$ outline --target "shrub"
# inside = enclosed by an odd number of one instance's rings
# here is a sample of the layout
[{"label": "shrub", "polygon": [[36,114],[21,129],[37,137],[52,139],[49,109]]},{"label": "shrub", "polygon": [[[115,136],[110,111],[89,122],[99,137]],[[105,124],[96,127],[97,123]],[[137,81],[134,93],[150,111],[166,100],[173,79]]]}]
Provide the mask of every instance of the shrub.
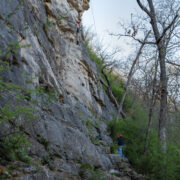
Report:
[{"label": "shrub", "polygon": [[19,160],[30,164],[31,160],[27,153],[27,150],[29,146],[29,142],[25,134],[16,134],[14,135],[9,135],[5,137],[0,139],[0,151],[1,157],[3,157],[7,160],[12,161]]},{"label": "shrub", "polygon": [[[124,137],[125,146],[123,150],[129,160],[138,172],[146,175],[152,179],[153,180],[177,180],[180,174],[180,151],[178,147],[174,145],[169,145],[165,154],[159,150],[158,135],[156,131],[157,130],[151,130],[151,134],[150,134],[148,147],[146,153],[144,153],[145,135],[145,131],[142,130],[142,127],[145,127],[144,122],[141,120],[137,120],[133,118],[129,118],[125,120],[121,119],[117,121],[114,120],[108,123],[108,128],[115,143],[111,146],[115,147],[116,143],[116,138],[119,133],[122,133]],[[142,115],[143,117],[143,112]]]},{"label": "shrub", "polygon": [[88,178],[90,180],[106,180],[106,178],[103,171],[99,169],[95,169],[93,165],[92,167],[92,165],[87,163],[83,163],[82,165],[81,163],[80,171],[79,173],[82,179],[83,177],[83,179]]},{"label": "shrub", "polygon": [[50,142],[49,141],[42,137],[42,139],[41,137],[39,141],[43,146],[44,144],[44,146],[47,152],[48,150],[48,146],[49,148]]},{"label": "shrub", "polygon": [[[6,94],[8,94],[8,99],[6,99],[6,103],[5,104],[1,106],[0,113],[0,125],[8,125],[8,126],[10,130],[6,132],[1,132],[0,137],[0,153],[1,159],[5,159],[9,161],[14,161],[19,160],[28,163],[32,162],[31,161],[30,157],[29,157],[27,152],[28,152],[29,143],[22,127],[22,123],[26,123],[31,119],[36,117],[33,112],[35,110],[26,104],[24,106],[25,102],[24,101],[25,99],[22,92],[24,91],[24,87],[21,86],[13,83],[6,82],[4,81],[2,76],[0,74],[0,91],[1,95],[0,98],[1,98]],[[1,58],[8,58],[9,54],[12,53],[17,53],[17,52],[22,46],[17,42],[11,42],[6,50],[0,52]],[[0,73],[2,73],[8,70],[9,70],[9,63],[0,59]],[[20,119],[24,119],[24,121],[19,121]],[[23,101],[23,105],[19,105],[22,103]],[[13,96],[13,101],[12,99]]]}]

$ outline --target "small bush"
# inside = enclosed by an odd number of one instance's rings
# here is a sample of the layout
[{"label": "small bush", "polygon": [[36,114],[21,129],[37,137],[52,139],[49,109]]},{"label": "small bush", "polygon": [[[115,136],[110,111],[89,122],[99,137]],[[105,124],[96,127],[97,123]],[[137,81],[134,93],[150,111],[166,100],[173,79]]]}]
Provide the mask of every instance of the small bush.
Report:
[{"label": "small bush", "polygon": [[51,159],[49,155],[45,156],[42,156],[40,160],[42,164],[42,165],[49,164]]},{"label": "small bush", "polygon": [[106,178],[103,171],[99,169],[95,169],[94,166],[90,165],[92,164],[85,163],[83,164],[81,164],[80,171],[79,173],[82,179],[83,177],[83,179],[88,178],[90,180],[106,180]]},{"label": "small bush", "polygon": [[19,160],[30,164],[31,160],[27,153],[28,148],[29,146],[29,142],[24,134],[18,134],[16,135],[10,135],[4,138],[1,138],[0,141],[0,153],[2,158],[3,156],[6,160],[11,161]]},{"label": "small bush", "polygon": [[113,155],[114,154],[118,153],[118,145],[115,141],[112,145],[111,143],[110,150],[110,151]]},{"label": "small bush", "polygon": [[44,146],[47,151],[50,143],[50,142],[46,140],[46,139],[42,137],[39,141],[43,146],[44,144]]}]

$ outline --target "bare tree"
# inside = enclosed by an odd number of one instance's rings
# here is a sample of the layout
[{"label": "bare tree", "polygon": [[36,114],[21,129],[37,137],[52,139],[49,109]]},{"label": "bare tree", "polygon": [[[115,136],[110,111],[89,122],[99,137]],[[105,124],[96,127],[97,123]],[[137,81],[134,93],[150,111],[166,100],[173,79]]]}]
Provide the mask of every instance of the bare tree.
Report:
[{"label": "bare tree", "polygon": [[150,33],[150,30],[145,37],[144,40],[141,45],[139,49],[135,59],[134,60],[128,75],[126,84],[124,90],[121,100],[121,102],[120,102],[116,118],[117,121],[119,118],[119,116],[122,111],[122,109],[126,95],[131,81],[133,74],[133,73],[135,66],[139,59],[143,49],[145,45],[147,40]]},{"label": "bare tree", "polygon": [[[111,89],[111,83],[108,77],[108,76],[105,71],[109,70],[109,73],[113,73],[112,72],[116,67],[117,69],[118,64],[116,60],[112,58],[114,57],[113,56],[119,51],[117,50],[116,49],[113,53],[109,54],[106,54],[108,53],[104,50],[100,52],[99,52],[102,62],[101,68],[101,72],[105,79],[105,81],[101,78],[100,80],[102,84],[106,87],[108,94],[111,100],[115,105],[118,110],[119,108],[119,104],[115,97],[114,96]],[[126,116],[126,115],[123,111],[122,109],[120,112],[120,113],[123,118],[127,117]],[[108,61],[109,60],[111,61]]]},{"label": "bare tree", "polygon": [[[175,28],[176,23],[179,19],[179,12],[180,8],[176,8],[176,10],[172,9],[174,2],[176,5],[175,1],[166,1],[166,6],[169,2],[170,11],[165,10],[168,12],[166,19],[162,18],[159,18],[158,13],[162,15],[162,11],[158,10],[155,6],[152,0],[147,0],[147,4],[148,8],[146,8],[146,6],[142,4],[141,0],[137,0],[137,2],[139,6],[146,14],[150,20],[150,23],[152,28],[155,41],[151,43],[153,43],[157,46],[160,66],[160,76],[161,98],[160,103],[159,124],[159,140],[161,144],[162,142],[162,147],[165,152],[166,148],[166,127],[167,97],[167,93],[168,95],[167,88],[167,79],[166,64],[166,60],[167,48],[171,37]],[[161,3],[163,3],[162,0]]]}]

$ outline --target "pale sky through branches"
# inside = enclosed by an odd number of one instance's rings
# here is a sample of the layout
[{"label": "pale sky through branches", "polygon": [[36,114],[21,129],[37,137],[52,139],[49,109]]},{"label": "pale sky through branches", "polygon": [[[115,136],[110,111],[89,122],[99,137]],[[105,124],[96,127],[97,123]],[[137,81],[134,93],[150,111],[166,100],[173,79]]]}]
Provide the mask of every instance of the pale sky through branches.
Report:
[{"label": "pale sky through branches", "polygon": [[[116,38],[114,38],[110,37],[109,32],[119,32],[120,28],[120,26],[118,26],[118,22],[121,20],[130,22],[131,18],[131,13],[135,13],[140,10],[139,9],[135,0],[91,0],[90,5],[90,9],[84,13],[83,18],[83,23],[86,27],[90,27],[93,32],[97,33],[98,38],[103,41],[103,45],[106,47],[114,48],[118,46],[119,46],[124,49],[123,50],[123,54],[127,54],[129,50],[127,49],[129,48],[126,44],[122,42],[118,42]],[[94,15],[95,23],[94,25],[93,16]]]}]

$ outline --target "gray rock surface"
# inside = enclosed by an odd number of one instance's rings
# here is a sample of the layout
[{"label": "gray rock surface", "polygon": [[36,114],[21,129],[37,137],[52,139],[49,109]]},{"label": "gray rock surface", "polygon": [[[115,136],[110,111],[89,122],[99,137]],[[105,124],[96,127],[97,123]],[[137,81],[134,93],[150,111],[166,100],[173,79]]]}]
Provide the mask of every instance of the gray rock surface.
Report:
[{"label": "gray rock surface", "polygon": [[[51,180],[55,179],[60,180],[80,180],[79,169],[83,163],[91,164],[94,168],[109,172],[109,170],[114,168],[118,169],[123,160],[117,155],[109,155],[109,147],[112,142],[107,131],[107,121],[111,120],[113,115],[116,111],[102,87],[99,80],[100,74],[95,62],[89,56],[85,44],[81,38],[80,46],[76,44],[76,23],[81,17],[84,11],[89,8],[89,0],[0,0],[0,59],[7,63],[10,68],[6,71],[0,72],[6,82],[11,82],[34,90],[38,87],[43,87],[43,94],[31,93],[28,98],[37,102],[28,106],[35,108],[33,113],[39,115],[28,123],[22,118],[18,118],[14,123],[21,124],[24,131],[29,137],[31,144],[29,154],[37,164],[38,168],[32,165],[16,164],[11,165],[17,168],[9,174],[4,165],[3,173],[7,173],[7,177],[11,179],[24,180]],[[4,92],[0,100],[0,107],[4,107],[10,101],[13,107],[20,105],[24,105],[28,104],[28,99],[18,103],[12,92]],[[0,127],[0,134],[11,129],[11,124],[6,123]],[[111,176],[109,173],[105,176],[110,179],[128,179],[127,175],[120,177]],[[50,100],[47,94],[56,91],[56,99]],[[98,134],[102,134],[102,143],[97,140]],[[45,165],[40,164],[42,159],[47,161]]]}]

